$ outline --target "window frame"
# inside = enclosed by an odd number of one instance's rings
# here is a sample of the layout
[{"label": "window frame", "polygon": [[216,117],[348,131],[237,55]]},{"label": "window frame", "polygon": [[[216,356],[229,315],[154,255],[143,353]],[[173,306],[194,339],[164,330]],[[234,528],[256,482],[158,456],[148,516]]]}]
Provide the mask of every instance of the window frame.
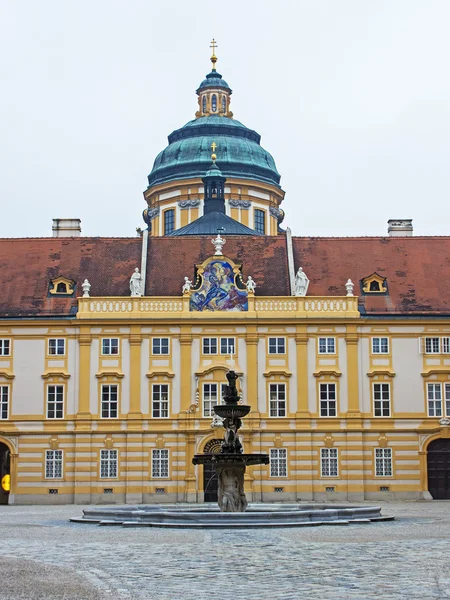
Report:
[{"label": "window frame", "polygon": [[[319,416],[322,418],[337,418],[338,414],[337,385],[335,382],[319,382]],[[334,389],[334,398],[330,398],[330,389],[332,386]],[[322,398],[322,388],[326,388],[326,398]],[[334,402],[334,415],[329,413],[332,412],[329,406]],[[322,411],[322,403],[326,403],[326,410]]]},{"label": "window frame", "polygon": [[[211,337],[203,337],[202,340],[202,355],[209,356],[214,356],[218,355],[219,351],[219,344],[218,340],[219,338],[215,336]],[[211,352],[211,340],[215,340],[215,352]],[[208,340],[209,349],[207,352],[205,351],[206,347],[206,343]]]},{"label": "window frame", "polygon": [[[339,478],[339,453],[338,448],[331,447],[333,448],[320,448],[320,476],[327,479],[334,478]],[[332,472],[332,465],[335,465],[336,469],[336,473]],[[329,474],[325,474],[326,467],[328,468]],[[336,453],[332,456],[331,454],[332,452]],[[325,457],[324,454],[329,454]]]},{"label": "window frame", "polygon": [[[9,420],[10,416],[10,406],[11,386],[7,384],[0,384],[0,421]],[[6,401],[4,395],[6,390]],[[6,416],[3,416],[5,410]]]},{"label": "window frame", "polygon": [[[117,419],[120,417],[119,412],[119,384],[115,383],[102,383],[100,389],[100,418],[106,420],[113,419]],[[115,388],[116,399],[111,399],[111,395],[112,389],[110,388]],[[104,399],[104,395],[107,387],[109,390],[108,399]],[[110,414],[115,410],[115,415]],[[113,406],[115,403],[115,407]]]},{"label": "window frame", "polygon": [[[268,338],[268,355],[286,355],[286,336],[272,336]],[[280,345],[282,345],[282,351],[280,351]],[[271,351],[273,347],[275,351]],[[282,344],[279,344],[281,340]],[[272,340],[274,343],[271,344]]]},{"label": "window frame", "polygon": [[[170,337],[152,337],[151,340],[151,352],[152,356],[170,356]],[[163,348],[163,344],[162,343],[163,341],[167,341],[167,352],[162,352]],[[156,342],[159,341],[159,352],[155,352],[155,342]]]},{"label": "window frame", "polygon": [[[269,457],[269,478],[288,478],[288,457],[286,448],[270,448]],[[284,464],[284,474],[279,472],[283,470],[283,462]],[[284,454],[284,456],[280,455]]]},{"label": "window frame", "polygon": [[[391,382],[381,382],[373,382],[372,386],[373,404],[373,414],[374,418],[387,418],[392,417],[392,405]],[[388,391],[388,399],[384,398],[383,399],[384,385]],[[384,403],[388,402],[388,409],[389,414],[382,414],[385,410]],[[376,386],[380,386],[379,392],[381,397],[376,398],[377,391],[375,390]],[[378,409],[381,414],[376,414]],[[380,405],[377,409],[377,403],[380,403]]]},{"label": "window frame", "polygon": [[[66,338],[61,338],[51,337],[53,338],[48,338],[47,347],[47,356],[53,358],[53,357],[57,357],[66,356]],[[62,342],[63,348],[63,352],[59,352],[59,342]],[[51,343],[51,342],[55,342],[55,349],[54,347],[55,352],[52,352]]]},{"label": "window frame", "polygon": [[[170,479],[170,453],[169,449],[164,448],[160,449],[156,448],[152,448],[151,455],[151,479]],[[163,473],[164,463],[166,463],[167,474]],[[158,473],[160,474],[155,474],[155,465],[159,466]],[[166,452],[166,457],[162,459],[161,454]],[[159,454],[159,457],[155,459],[155,454]]]},{"label": "window frame", "polygon": [[[336,350],[337,346],[336,341],[336,337],[332,336],[321,336],[317,338],[317,348],[318,354],[323,355],[337,355]],[[325,343],[324,350],[321,349],[321,340],[325,340]],[[331,352],[329,348],[331,339],[333,345],[333,349]]]},{"label": "window frame", "polygon": [[[384,478],[393,478],[393,455],[392,448],[385,448],[375,447],[374,450],[374,476]],[[386,463],[390,465],[390,473],[386,473]],[[379,470],[383,472],[378,472],[377,460],[380,461],[381,469]],[[384,456],[385,452],[389,452],[389,456]],[[381,456],[377,456],[377,452],[381,452]]]},{"label": "window frame", "polygon": [[[11,338],[0,338],[0,357],[10,357],[12,354],[11,350],[12,348]],[[8,348],[8,354],[4,353],[6,341],[7,342]]]},{"label": "window frame", "polygon": [[[170,418],[170,387],[168,383],[152,383],[151,388],[151,418],[160,419],[166,419]],[[167,388],[167,399],[163,400],[161,395],[163,387]],[[155,400],[155,389],[160,387],[159,392],[160,399]],[[155,405],[159,405],[157,411]],[[158,415],[154,414],[157,412],[161,413]],[[161,414],[165,412],[168,414]],[[165,407],[162,405],[166,405]]]},{"label": "window frame", "polygon": [[164,235],[168,235],[175,231],[176,227],[176,215],[175,208],[171,207],[172,208],[166,208],[163,212],[163,223]]},{"label": "window frame", "polygon": [[[64,459],[63,450],[55,449],[45,449],[44,470],[44,480],[60,480],[64,479],[63,461]],[[58,464],[60,467],[60,475],[55,474]],[[52,467],[52,474],[48,474],[48,467],[50,464]],[[60,459],[55,458],[56,453],[60,453]],[[48,458],[51,452],[52,458]]]},{"label": "window frame", "polygon": [[261,234],[266,235],[266,210],[258,208],[254,208],[254,213],[253,217],[254,225],[254,230]]},{"label": "window frame", "polygon": [[[424,353],[427,354],[440,354],[441,352],[441,338],[437,336],[428,336],[424,338]],[[437,342],[437,350],[433,349],[434,343],[436,340]],[[427,349],[428,340],[430,340],[430,350]]]},{"label": "window frame", "polygon": [[447,417],[450,417],[450,382],[444,382],[443,400],[445,407],[445,413]]},{"label": "window frame", "polygon": [[[101,339],[101,355],[104,356],[119,356],[120,354],[120,339],[116,337],[112,337],[110,338],[106,337]],[[112,352],[113,348],[113,346],[112,342],[117,342],[117,352]],[[105,342],[109,342],[109,350],[107,353],[105,350]]]},{"label": "window frame", "polygon": [[[441,382],[427,382],[427,416],[434,418],[443,418],[443,388]],[[435,391],[439,389],[439,398],[436,398]],[[430,390],[433,389],[432,399],[430,397]],[[439,410],[440,414],[437,414],[436,407],[439,406]],[[431,402],[433,406],[431,411]],[[433,412],[435,414],[430,414]]]},{"label": "window frame", "polygon": [[[220,337],[219,346],[220,351],[220,355],[224,356],[228,356],[232,353],[229,350],[230,345],[228,341],[233,340],[232,347],[233,348],[232,352],[233,356],[236,356],[236,338],[232,336],[233,337],[223,336],[225,337]],[[227,347],[225,353],[222,349],[222,346],[224,341],[226,341],[226,345]]]},{"label": "window frame", "polygon": [[[100,449],[99,462],[99,477],[101,480],[112,479],[118,479],[119,475],[119,466],[118,461],[119,457],[118,453],[118,449],[109,449],[103,448]],[[115,474],[111,476],[111,465],[113,465],[115,470]],[[108,474],[104,475],[102,469],[105,465],[107,468],[107,473]],[[105,458],[104,453],[107,453]],[[114,456],[114,458],[111,457]]]},{"label": "window frame", "polygon": [[[220,384],[216,382],[208,382],[202,382],[202,418],[209,418],[213,417],[213,404],[209,404],[215,401],[211,399],[211,393],[209,398],[206,401],[205,390],[206,386],[210,387],[215,385],[215,394],[216,398],[214,406],[221,403],[221,399],[219,397],[219,388]],[[207,404],[208,403],[209,410],[209,414],[205,409]]]},{"label": "window frame", "polygon": [[[60,383],[53,384],[47,384],[46,389],[46,410],[45,412],[47,420],[63,420],[65,416],[65,396],[66,394],[65,385]],[[50,389],[55,387],[55,399],[50,401]],[[62,400],[59,400],[56,388],[60,388],[62,391]],[[49,416],[50,410],[50,404],[54,404],[53,410],[54,412],[54,416]],[[61,409],[61,416],[57,416],[58,408]]]},{"label": "window frame", "polygon": [[[269,385],[269,418],[287,418],[287,386],[285,382],[270,382]],[[274,401],[272,398],[272,387],[276,387],[276,393],[277,397]],[[280,399],[279,396],[279,392],[281,388],[283,388],[284,398]],[[277,410],[273,410],[278,414],[272,414],[273,408]],[[284,410],[284,415],[279,413]],[[284,404],[284,406],[280,405]]]},{"label": "window frame", "polygon": [[[389,338],[385,336],[379,336],[375,337],[371,337],[371,353],[374,355],[387,355],[390,353],[390,349]],[[386,349],[384,352],[382,345],[382,341],[386,339]],[[378,340],[379,349],[377,351],[375,348],[375,340]]]}]

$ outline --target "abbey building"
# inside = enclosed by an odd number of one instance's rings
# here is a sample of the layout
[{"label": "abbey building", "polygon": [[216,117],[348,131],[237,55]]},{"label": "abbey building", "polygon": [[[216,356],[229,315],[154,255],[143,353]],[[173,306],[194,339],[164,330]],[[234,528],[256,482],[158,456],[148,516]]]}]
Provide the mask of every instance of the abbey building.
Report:
[{"label": "abbey building", "polygon": [[169,144],[156,158],[145,193],[144,230],[135,238],[83,237],[78,220],[55,219],[52,238],[0,240],[0,503],[44,503],[213,501],[218,491],[214,471],[191,463],[195,453],[220,451],[222,426],[212,407],[220,402],[226,371],[232,366],[239,375],[238,387],[245,403],[253,407],[241,431],[245,453],[268,453],[270,464],[248,468],[245,485],[249,500],[279,501],[450,498],[450,237],[415,237],[410,220],[390,220],[388,234],[378,237],[332,238],[293,237],[284,223],[284,194],[273,157],[262,147],[260,135],[233,118],[230,86],[216,70],[217,57],[212,53],[212,70],[197,88],[198,108],[194,119],[169,135]]}]

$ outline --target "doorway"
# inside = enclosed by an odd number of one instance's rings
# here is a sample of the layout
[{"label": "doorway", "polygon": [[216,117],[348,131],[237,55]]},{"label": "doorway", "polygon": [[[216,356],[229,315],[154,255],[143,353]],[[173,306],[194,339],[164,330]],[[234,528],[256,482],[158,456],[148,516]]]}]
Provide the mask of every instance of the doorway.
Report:
[{"label": "doorway", "polygon": [[[203,464],[203,478],[204,502],[218,502],[218,477],[213,463]],[[220,453],[223,441],[219,439],[212,439],[205,444],[204,453],[207,454],[211,454]]]},{"label": "doorway", "polygon": [[431,442],[428,447],[427,452],[428,478],[428,489],[433,499],[450,499],[450,439],[438,439]]},{"label": "doorway", "polygon": [[[0,483],[6,475],[10,475],[10,451],[8,447],[4,444],[0,442]],[[4,490],[2,486],[0,485],[0,504],[8,504],[9,491]]]}]

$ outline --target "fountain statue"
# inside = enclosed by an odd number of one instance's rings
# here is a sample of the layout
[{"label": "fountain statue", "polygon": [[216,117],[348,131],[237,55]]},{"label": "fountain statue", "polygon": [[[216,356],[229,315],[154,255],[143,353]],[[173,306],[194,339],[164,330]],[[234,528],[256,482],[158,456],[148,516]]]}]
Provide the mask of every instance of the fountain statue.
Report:
[{"label": "fountain statue", "polygon": [[225,403],[213,407],[214,413],[223,419],[223,426],[225,430],[224,438],[220,454],[196,454],[193,459],[193,464],[203,464],[212,463],[218,475],[218,504],[221,512],[244,512],[247,507],[247,501],[244,490],[244,474],[248,465],[269,464],[269,457],[265,454],[244,454],[242,445],[237,432],[242,427],[242,419],[250,412],[251,406],[240,404],[240,397],[236,387],[236,381],[238,377],[235,371],[231,370],[226,373],[228,385],[224,386],[223,399]]}]

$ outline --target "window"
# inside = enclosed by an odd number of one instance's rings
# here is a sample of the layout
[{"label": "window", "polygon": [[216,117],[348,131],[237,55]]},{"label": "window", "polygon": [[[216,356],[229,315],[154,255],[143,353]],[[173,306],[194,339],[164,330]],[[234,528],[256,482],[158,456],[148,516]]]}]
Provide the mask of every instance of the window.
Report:
[{"label": "window", "polygon": [[119,339],[117,338],[106,338],[102,339],[102,354],[105,355],[118,355],[119,353]]},{"label": "window", "polygon": [[369,285],[369,291],[374,292],[380,292],[380,283],[377,281],[371,281]]},{"label": "window", "polygon": [[166,384],[154,384],[152,387],[152,418],[169,418],[169,386]]},{"label": "window", "polygon": [[65,339],[61,338],[56,338],[58,339],[49,339],[48,342],[48,354],[51,355],[64,355],[65,353]]},{"label": "window", "polygon": [[443,337],[442,340],[442,353],[448,354],[449,352],[450,354],[450,337]]},{"label": "window", "polygon": [[425,352],[428,353],[439,353],[440,351],[440,338],[438,337],[429,337],[425,338]]},{"label": "window", "polygon": [[0,386],[0,419],[5,420],[3,419],[8,419],[9,413],[9,386]]},{"label": "window", "polygon": [[118,470],[118,451],[114,449],[102,449],[100,452],[100,478],[116,478]]},{"label": "window", "polygon": [[332,383],[325,383],[320,385],[320,417],[333,417],[337,416],[336,388],[336,384]]},{"label": "window", "polygon": [[445,396],[446,412],[446,416],[450,417],[450,384],[445,384]]},{"label": "window", "polygon": [[319,354],[335,354],[335,338],[333,337],[320,337],[318,341],[318,348]]},{"label": "window", "polygon": [[270,384],[269,387],[270,409],[270,417],[286,417],[286,393],[285,384]]},{"label": "window", "polygon": [[433,417],[442,417],[442,391],[440,383],[428,383],[427,386],[428,408],[428,416]]},{"label": "window", "polygon": [[334,448],[321,448],[321,477],[338,477],[338,450]]},{"label": "window", "polygon": [[258,233],[265,234],[265,210],[255,209],[254,212],[254,228]]},{"label": "window", "polygon": [[63,452],[60,450],[46,450],[45,463],[45,477],[48,479],[62,478],[63,474]]},{"label": "window", "polygon": [[152,449],[152,478],[169,478],[169,449]]},{"label": "window", "polygon": [[169,209],[164,211],[164,234],[167,235],[173,232],[175,228],[175,210],[173,209]]},{"label": "window", "polygon": [[203,113],[206,113],[206,108],[207,104],[206,103],[206,96],[203,96],[202,103],[202,107]]},{"label": "window", "polygon": [[11,349],[10,341],[9,339],[0,339],[0,356],[10,356],[10,347]]},{"label": "window", "polygon": [[213,407],[219,404],[218,399],[217,393],[218,389],[217,383],[203,383],[203,417],[211,417],[213,414]]},{"label": "window", "polygon": [[270,477],[287,477],[287,449],[270,449]]},{"label": "window", "polygon": [[212,108],[212,112],[216,112],[217,110],[217,97],[214,93],[212,96],[211,103]]},{"label": "window", "polygon": [[392,477],[392,449],[388,448],[375,448],[375,475],[378,477]]},{"label": "window", "polygon": [[390,416],[390,384],[386,383],[380,384],[378,383],[373,384],[374,404],[374,417],[386,417]]},{"label": "window", "polygon": [[220,351],[221,355],[228,355],[235,354],[235,338],[220,338]]},{"label": "window", "polygon": [[118,385],[102,385],[101,394],[101,418],[118,418]]},{"label": "window", "polygon": [[226,113],[226,97],[224,96],[222,96],[222,113]]},{"label": "window", "polygon": [[67,294],[68,290],[67,289],[67,284],[62,282],[60,282],[59,284],[58,282],[56,289],[56,293]]},{"label": "window", "polygon": [[217,338],[203,338],[203,354],[207,355],[216,354],[217,354]]},{"label": "window", "polygon": [[152,354],[155,355],[169,355],[169,338],[153,338],[152,341]]},{"label": "window", "polygon": [[374,337],[376,338],[372,338],[372,353],[375,354],[388,354],[389,352],[389,341],[387,337]]},{"label": "window", "polygon": [[62,419],[64,415],[64,386],[60,385],[49,385],[47,388],[47,419]]},{"label": "window", "polygon": [[285,338],[283,337],[270,337],[268,341],[269,347],[269,354],[285,354]]}]

